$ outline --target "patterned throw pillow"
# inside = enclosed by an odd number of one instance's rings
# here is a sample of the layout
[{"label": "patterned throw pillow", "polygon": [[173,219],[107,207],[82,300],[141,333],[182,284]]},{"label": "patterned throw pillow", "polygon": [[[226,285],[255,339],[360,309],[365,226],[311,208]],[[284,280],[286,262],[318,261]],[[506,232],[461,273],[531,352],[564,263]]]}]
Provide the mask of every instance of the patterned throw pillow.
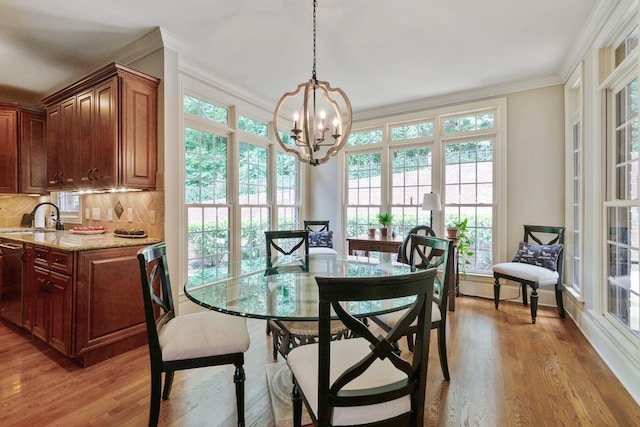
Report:
[{"label": "patterned throw pillow", "polygon": [[333,231],[326,231],[324,232],[309,232],[309,247],[327,247],[332,248],[333,246],[332,242],[333,236]]},{"label": "patterned throw pillow", "polygon": [[518,252],[512,261],[543,267],[555,271],[557,270],[557,264],[558,258],[561,253],[563,248],[563,244],[553,245],[541,245],[531,244],[524,242],[520,242]]}]

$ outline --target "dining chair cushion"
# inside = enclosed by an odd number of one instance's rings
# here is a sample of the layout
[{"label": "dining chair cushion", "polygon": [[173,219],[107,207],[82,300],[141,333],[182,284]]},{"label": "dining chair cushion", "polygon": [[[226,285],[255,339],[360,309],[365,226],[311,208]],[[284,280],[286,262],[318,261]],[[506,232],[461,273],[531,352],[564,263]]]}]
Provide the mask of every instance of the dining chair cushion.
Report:
[{"label": "dining chair cushion", "polygon": [[158,336],[164,361],[188,359],[224,354],[243,353],[249,348],[250,341],[245,318],[237,316],[233,316],[211,311],[175,316],[159,332]]},{"label": "dining chair cushion", "polygon": [[[381,315],[375,316],[391,327],[394,327],[404,314],[406,310],[400,310]],[[431,321],[432,323],[440,321],[442,317],[439,306],[436,302],[432,302],[432,308]],[[412,324],[412,327],[418,323],[415,320]]]},{"label": "dining chair cushion", "polygon": [[[318,344],[310,344],[294,348],[289,354],[287,364],[300,385],[300,389],[305,391],[305,396],[310,405],[313,412],[317,415],[318,401]],[[334,407],[331,425],[346,425],[365,424],[403,414],[411,410],[410,396],[408,395],[397,399],[379,404],[353,407]],[[370,344],[365,338],[353,338],[347,340],[331,341],[331,348],[332,357],[331,362],[330,382],[334,382],[343,371],[370,353]],[[345,386],[343,390],[366,388],[387,384],[407,379],[405,375],[395,368],[388,359],[381,360],[377,359],[365,372],[351,383]]]},{"label": "dining chair cushion", "polygon": [[309,254],[312,255],[338,255],[338,252],[334,249],[330,247],[311,247],[310,245],[309,250]]},{"label": "dining chair cushion", "polygon": [[494,273],[498,273],[503,275],[515,277],[532,282],[536,282],[540,286],[550,285],[554,284],[558,281],[559,275],[557,271],[553,271],[546,268],[524,263],[516,262],[507,262],[494,265],[493,268]]},{"label": "dining chair cushion", "polygon": [[329,247],[329,248],[333,247],[333,231],[327,231],[317,232],[309,231],[309,247]]}]

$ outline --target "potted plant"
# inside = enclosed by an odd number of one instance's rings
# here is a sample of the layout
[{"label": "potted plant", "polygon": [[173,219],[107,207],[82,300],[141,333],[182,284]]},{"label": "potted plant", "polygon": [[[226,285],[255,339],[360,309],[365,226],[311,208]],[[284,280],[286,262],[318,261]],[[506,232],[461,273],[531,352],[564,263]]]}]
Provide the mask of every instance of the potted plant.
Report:
[{"label": "potted plant", "polygon": [[468,229],[468,218],[454,220],[447,228],[448,237],[454,239],[449,236],[449,229],[455,229],[456,233],[458,257],[458,266],[463,278],[466,278],[466,270],[471,264],[471,259],[474,253],[474,252],[470,250],[471,245],[471,241]]},{"label": "potted plant", "polygon": [[388,229],[390,228],[392,221],[392,215],[388,213],[381,213],[377,215],[377,218],[382,227],[380,230],[381,234],[381,237],[386,237],[387,235]]}]

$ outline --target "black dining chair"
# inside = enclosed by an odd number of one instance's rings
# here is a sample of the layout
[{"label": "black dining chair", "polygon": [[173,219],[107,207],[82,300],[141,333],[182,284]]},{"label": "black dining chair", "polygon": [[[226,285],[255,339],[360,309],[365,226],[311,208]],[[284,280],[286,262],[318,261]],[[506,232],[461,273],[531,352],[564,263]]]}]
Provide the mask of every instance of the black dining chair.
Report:
[{"label": "black dining chair", "polygon": [[[238,426],[244,426],[244,353],[249,348],[250,340],[245,318],[209,311],[176,316],[168,268],[165,243],[159,243],[141,249],[137,256],[140,268],[151,369],[151,393],[149,417],[149,426],[156,426],[159,418],[161,399],[165,400],[169,398],[175,371],[194,368],[232,364],[236,367],[233,377],[235,385]],[[163,371],[165,375],[164,388],[161,395]]]},{"label": "black dining chair", "polygon": [[494,283],[494,298],[495,308],[498,309],[500,297],[500,279],[504,279],[518,282],[522,290],[523,305],[527,305],[527,286],[531,287],[531,313],[532,323],[536,323],[538,299],[537,289],[541,286],[554,286],[557,306],[560,317],[565,318],[562,291],[563,256],[565,227],[555,226],[544,226],[524,225],[524,239],[520,242],[518,251],[512,261],[493,265]]},{"label": "black dining chair", "polygon": [[280,270],[285,269],[288,271],[297,270],[305,272],[309,272],[309,232],[306,230],[280,230],[276,231],[265,231],[266,251],[266,268],[265,275],[277,274]]},{"label": "black dining chair", "polygon": [[411,236],[415,234],[419,235],[436,236],[436,234],[432,228],[428,226],[424,225],[418,225],[411,228],[405,237],[400,247],[398,252],[397,261],[406,264],[410,264],[411,240]]},{"label": "black dining chair", "polygon": [[333,247],[333,231],[331,230],[329,225],[330,221],[326,220],[304,220],[304,229],[309,231],[309,253],[312,255],[318,254],[327,255],[338,255],[338,252]]},{"label": "black dining chair", "polygon": [[[281,231],[265,231],[267,250],[267,268],[264,275],[277,274],[284,269],[288,271],[297,270],[304,272],[309,272],[309,255],[308,230],[285,230]],[[292,348],[317,341],[318,331],[317,321],[283,321],[272,319],[267,322],[267,334],[272,334],[272,343],[273,359],[277,361],[278,353],[286,358]],[[332,327],[332,334],[335,339],[348,338],[347,329],[337,320]]]},{"label": "black dining chair", "polygon": [[[449,282],[454,273],[453,240],[423,235],[413,234],[410,239],[411,245],[410,265],[423,269],[438,268],[438,273],[434,279],[433,306],[430,329],[437,329],[437,337],[439,357],[443,376],[447,381],[451,380],[448,365],[446,342],[446,323],[448,310]],[[370,317],[372,321],[386,332],[391,331],[398,323],[403,313],[401,311]],[[409,351],[414,351],[414,343],[413,339],[415,324],[409,328],[406,338]]]},{"label": "black dining chair", "polygon": [[[424,412],[429,354],[429,328],[432,306],[433,280],[437,270],[431,269],[403,275],[388,277],[344,278],[316,277],[319,291],[319,342],[294,348],[289,354],[287,363],[293,375],[293,389],[292,394],[294,426],[301,426],[302,405],[303,401],[314,424],[320,426],[346,425],[353,426],[424,426]],[[350,303],[356,301],[382,300],[410,296],[416,297],[396,328],[385,336],[374,335],[361,320],[354,317],[344,309]],[[414,321],[416,337],[414,352],[410,361],[395,353],[393,343],[406,334],[407,330]],[[351,330],[356,338],[331,342],[330,332],[333,312]]]}]

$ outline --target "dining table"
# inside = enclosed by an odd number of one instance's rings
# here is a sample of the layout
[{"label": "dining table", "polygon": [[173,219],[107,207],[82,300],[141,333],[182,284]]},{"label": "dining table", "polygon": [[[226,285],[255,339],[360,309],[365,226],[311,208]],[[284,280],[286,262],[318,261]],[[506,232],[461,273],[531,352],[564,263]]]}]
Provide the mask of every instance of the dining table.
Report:
[{"label": "dining table", "polygon": [[[349,256],[343,257],[330,254],[309,254],[308,272],[296,266],[283,266],[274,274],[266,274],[264,269],[245,274],[231,275],[225,278],[204,283],[200,281],[187,281],[184,287],[184,292],[188,299],[205,308],[233,315],[262,319],[305,321],[318,320],[318,288],[315,280],[315,276],[332,277],[379,277],[409,274],[413,271],[408,265],[394,261],[391,257],[382,256],[378,259],[358,256]],[[352,302],[345,308],[355,317],[360,318],[387,313],[408,307],[414,300],[413,296],[387,300]]]},{"label": "dining table", "polygon": [[[390,254],[380,254],[379,259],[359,256],[342,256],[333,254],[310,254],[307,263],[303,262],[291,265],[283,265],[274,271],[266,269],[266,260],[257,260],[257,265],[264,265],[265,269],[255,271],[248,273],[229,274],[226,278],[204,282],[200,280],[188,281],[184,287],[184,292],[188,299],[203,307],[232,315],[243,316],[249,318],[300,321],[318,321],[319,292],[315,277],[379,277],[410,274],[416,271],[406,264],[396,262],[395,257]],[[265,365],[269,395],[276,426],[290,425],[292,412],[290,397],[292,382],[291,373],[285,362]],[[409,307],[415,301],[415,295],[396,299],[349,302],[345,309],[355,317],[365,320],[367,316],[379,315]],[[310,424],[310,418],[303,407],[303,424]],[[307,271],[303,271],[300,265],[308,265]],[[229,269],[233,270],[233,265],[229,264]],[[235,266],[242,265],[240,260]]]}]

